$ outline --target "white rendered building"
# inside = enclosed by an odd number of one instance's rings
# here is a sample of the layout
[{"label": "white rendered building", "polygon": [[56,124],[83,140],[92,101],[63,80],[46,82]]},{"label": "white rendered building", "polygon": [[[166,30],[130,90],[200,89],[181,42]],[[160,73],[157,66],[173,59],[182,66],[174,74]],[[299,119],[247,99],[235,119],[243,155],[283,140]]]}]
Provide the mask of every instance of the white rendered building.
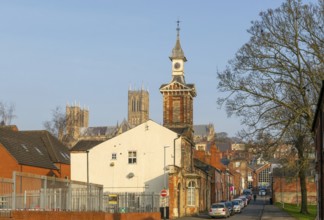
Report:
[{"label": "white rendered building", "polygon": [[149,119],[140,125],[104,142],[97,142],[81,144],[77,144],[71,151],[71,179],[79,181],[102,184],[105,192],[153,192],[158,193],[164,188],[168,188],[168,170],[163,168],[169,165],[174,165],[180,168],[181,152],[181,138],[178,138],[178,134]]}]

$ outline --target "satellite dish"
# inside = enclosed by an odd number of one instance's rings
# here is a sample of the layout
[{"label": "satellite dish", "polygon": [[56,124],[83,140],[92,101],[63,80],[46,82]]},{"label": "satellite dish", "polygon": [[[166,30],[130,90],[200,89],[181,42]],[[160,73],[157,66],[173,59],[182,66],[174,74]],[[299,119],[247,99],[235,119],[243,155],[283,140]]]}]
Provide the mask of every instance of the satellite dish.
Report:
[{"label": "satellite dish", "polygon": [[127,176],[127,178],[131,179],[132,178],[134,177],[134,173],[130,172]]}]

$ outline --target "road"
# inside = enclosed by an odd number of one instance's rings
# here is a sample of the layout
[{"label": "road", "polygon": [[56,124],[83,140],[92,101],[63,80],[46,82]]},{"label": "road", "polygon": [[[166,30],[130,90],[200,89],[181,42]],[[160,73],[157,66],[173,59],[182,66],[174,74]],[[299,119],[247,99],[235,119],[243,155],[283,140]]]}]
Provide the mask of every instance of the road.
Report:
[{"label": "road", "polygon": [[[243,209],[242,213],[239,213],[232,216],[226,219],[233,220],[260,220],[261,218],[265,203],[268,202],[269,198],[268,196],[262,196],[264,197],[259,196],[255,202],[252,199],[249,205]],[[208,213],[202,213],[198,216],[192,217],[183,217],[177,219],[179,220],[196,220],[207,219],[211,219],[208,215]]]}]

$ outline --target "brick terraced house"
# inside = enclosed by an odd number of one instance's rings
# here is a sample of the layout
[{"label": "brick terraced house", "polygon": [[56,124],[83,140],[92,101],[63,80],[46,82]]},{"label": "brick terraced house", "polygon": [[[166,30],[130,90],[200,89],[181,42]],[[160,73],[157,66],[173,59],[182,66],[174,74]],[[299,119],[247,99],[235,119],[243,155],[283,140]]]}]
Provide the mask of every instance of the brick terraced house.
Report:
[{"label": "brick terraced house", "polygon": [[70,179],[70,154],[67,147],[66,147],[47,131],[43,130],[39,131],[19,131],[16,126],[2,126],[0,129],[0,177],[5,178],[12,178],[13,171],[29,173],[40,175],[53,176],[60,178],[65,178]]}]

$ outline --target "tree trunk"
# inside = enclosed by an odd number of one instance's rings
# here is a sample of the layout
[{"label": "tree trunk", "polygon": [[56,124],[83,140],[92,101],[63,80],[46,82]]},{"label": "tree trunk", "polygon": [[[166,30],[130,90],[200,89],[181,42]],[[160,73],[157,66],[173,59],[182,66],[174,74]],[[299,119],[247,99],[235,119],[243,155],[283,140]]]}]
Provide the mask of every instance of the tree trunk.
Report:
[{"label": "tree trunk", "polygon": [[305,167],[303,166],[302,165],[299,171],[300,186],[301,194],[301,206],[300,213],[307,214],[309,214],[307,204],[307,192],[306,177],[305,173],[306,175]]},{"label": "tree trunk", "polygon": [[298,152],[298,157],[299,161],[298,165],[299,171],[298,173],[300,181],[301,199],[301,206],[300,213],[305,214],[309,214],[307,204],[307,195],[306,172],[308,168],[307,162],[304,155],[304,139],[305,139],[304,135],[299,135],[297,139],[296,147]]}]

